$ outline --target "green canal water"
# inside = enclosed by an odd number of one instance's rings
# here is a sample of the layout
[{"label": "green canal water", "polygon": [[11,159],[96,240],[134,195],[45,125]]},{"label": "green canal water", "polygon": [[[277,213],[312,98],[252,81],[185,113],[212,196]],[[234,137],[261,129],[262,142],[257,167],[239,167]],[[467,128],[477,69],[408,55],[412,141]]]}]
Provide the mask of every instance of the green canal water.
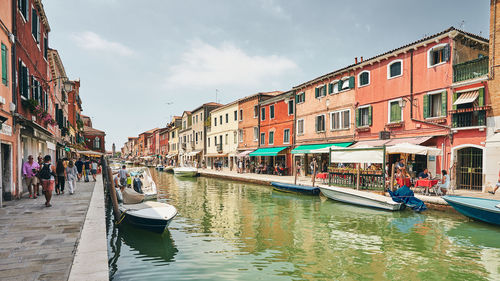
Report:
[{"label": "green canal water", "polygon": [[179,213],[166,232],[160,235],[138,230],[126,225],[115,227],[112,222],[112,211],[107,207],[110,278],[114,280],[500,280],[500,228],[472,221],[458,215],[434,211],[417,214],[409,210],[398,212],[389,212],[357,207],[332,201],[323,197],[306,196],[273,191],[271,187],[202,177],[194,179],[179,179],[170,174],[151,170],[159,191],[159,200],[174,205]]}]

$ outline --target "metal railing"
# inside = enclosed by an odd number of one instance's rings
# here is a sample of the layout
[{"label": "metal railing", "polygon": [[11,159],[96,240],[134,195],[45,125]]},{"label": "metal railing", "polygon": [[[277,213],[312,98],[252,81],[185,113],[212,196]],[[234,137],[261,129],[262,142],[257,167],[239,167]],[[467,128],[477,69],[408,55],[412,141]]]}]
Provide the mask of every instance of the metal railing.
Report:
[{"label": "metal railing", "polygon": [[479,111],[468,112],[462,113],[456,113],[452,115],[452,127],[455,128],[468,127],[481,126],[485,126],[486,124],[486,115],[484,109]]},{"label": "metal railing", "polygon": [[217,152],[222,152],[223,150],[222,143],[218,143],[220,144],[216,144]]},{"label": "metal railing", "polygon": [[488,69],[489,61],[487,56],[485,56],[480,58],[462,63],[453,65],[453,82],[458,82],[467,80],[482,76],[488,73]]},{"label": "metal railing", "polygon": [[[384,190],[385,186],[385,180],[384,175],[382,171],[360,170],[359,179],[359,190]],[[331,185],[343,187],[357,188],[358,184],[357,183],[357,171],[353,169],[341,169],[344,171],[340,171],[340,169],[330,169],[329,176],[329,184]]]}]

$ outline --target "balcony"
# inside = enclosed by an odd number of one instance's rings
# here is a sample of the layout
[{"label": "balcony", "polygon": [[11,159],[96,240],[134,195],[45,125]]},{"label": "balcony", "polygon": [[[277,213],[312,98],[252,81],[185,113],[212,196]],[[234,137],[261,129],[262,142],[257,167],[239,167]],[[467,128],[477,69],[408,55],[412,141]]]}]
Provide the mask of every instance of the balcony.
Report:
[{"label": "balcony", "polygon": [[181,149],[185,151],[186,149],[186,143],[182,143],[181,145]]},{"label": "balcony", "polygon": [[486,110],[476,110],[474,111],[458,113],[454,113],[452,116],[452,127],[454,128],[475,127],[482,126],[486,126]]},{"label": "balcony", "polygon": [[453,82],[458,82],[467,80],[479,77],[488,74],[488,69],[489,61],[487,56],[476,59],[459,64],[453,65]]},{"label": "balcony", "polygon": [[223,151],[222,143],[218,144],[216,144],[216,148],[218,153],[222,153]]}]

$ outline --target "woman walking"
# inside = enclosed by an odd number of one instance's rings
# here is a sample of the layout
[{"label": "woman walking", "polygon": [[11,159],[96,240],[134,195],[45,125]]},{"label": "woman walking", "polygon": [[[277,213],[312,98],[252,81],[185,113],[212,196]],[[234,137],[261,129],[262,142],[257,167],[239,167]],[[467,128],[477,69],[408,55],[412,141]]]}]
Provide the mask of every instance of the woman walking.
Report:
[{"label": "woman walking", "polygon": [[57,178],[56,193],[57,195],[62,194],[64,194],[65,183],[66,179],[66,173],[62,159],[57,161],[56,170]]},{"label": "woman walking", "polygon": [[51,157],[50,155],[46,155],[43,160],[43,163],[40,171],[39,174],[42,184],[42,189],[44,193],[44,195],[46,199],[45,206],[47,207],[51,207],[52,205],[50,203],[55,184],[57,180],[56,179],[56,171],[55,167],[51,164]]},{"label": "woman walking", "polygon": [[66,175],[68,183],[68,187],[69,189],[70,195],[74,194],[74,189],[76,184],[76,180],[78,176],[78,171],[72,160],[71,159],[68,163],[68,167],[66,169]]}]

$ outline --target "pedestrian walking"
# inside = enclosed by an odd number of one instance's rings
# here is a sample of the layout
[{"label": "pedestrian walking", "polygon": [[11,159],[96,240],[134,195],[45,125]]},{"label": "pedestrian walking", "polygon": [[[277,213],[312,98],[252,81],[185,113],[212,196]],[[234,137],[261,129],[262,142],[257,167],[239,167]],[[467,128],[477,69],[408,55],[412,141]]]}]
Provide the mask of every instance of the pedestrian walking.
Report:
[{"label": "pedestrian walking", "polygon": [[74,194],[76,184],[76,180],[78,176],[78,172],[76,167],[72,160],[68,162],[68,166],[66,169],[66,176],[67,178],[69,191],[70,195]]},{"label": "pedestrian walking", "polygon": [[33,198],[36,199],[38,195],[37,194],[34,187],[38,186],[38,179],[36,175],[40,167],[38,163],[33,161],[33,156],[29,154],[28,158],[28,162],[27,160],[23,165],[23,169],[22,170],[25,181],[28,188],[29,194],[29,198]]},{"label": "pedestrian walking", "polygon": [[91,164],[91,172],[93,179],[94,183],[96,181],[96,177],[98,166],[97,162],[94,159]]},{"label": "pedestrian walking", "polygon": [[53,190],[54,192],[54,187],[57,180],[56,177],[56,169],[53,164],[52,166],[51,160],[51,156],[50,155],[46,155],[39,173],[39,176],[41,180],[42,185],[42,189],[44,193],[46,200],[45,205],[46,207],[50,207],[52,206],[50,202],[51,200]]},{"label": "pedestrian walking", "polygon": [[124,166],[123,164],[122,169],[120,169],[118,173],[120,184],[122,186],[126,186],[127,184],[127,179],[129,176],[128,172],[127,172],[125,164]]},{"label": "pedestrian walking", "polygon": [[56,170],[57,178],[56,193],[57,195],[62,194],[64,194],[64,191],[66,179],[66,173],[62,159],[57,161]]},{"label": "pedestrian walking", "polygon": [[89,182],[89,175],[91,171],[91,164],[89,159],[87,158],[84,163],[84,168],[85,182]]},{"label": "pedestrian walking", "polygon": [[76,169],[77,167],[78,175],[77,180],[80,181],[82,177],[83,170],[83,166],[84,164],[81,158],[79,158],[75,163]]}]

